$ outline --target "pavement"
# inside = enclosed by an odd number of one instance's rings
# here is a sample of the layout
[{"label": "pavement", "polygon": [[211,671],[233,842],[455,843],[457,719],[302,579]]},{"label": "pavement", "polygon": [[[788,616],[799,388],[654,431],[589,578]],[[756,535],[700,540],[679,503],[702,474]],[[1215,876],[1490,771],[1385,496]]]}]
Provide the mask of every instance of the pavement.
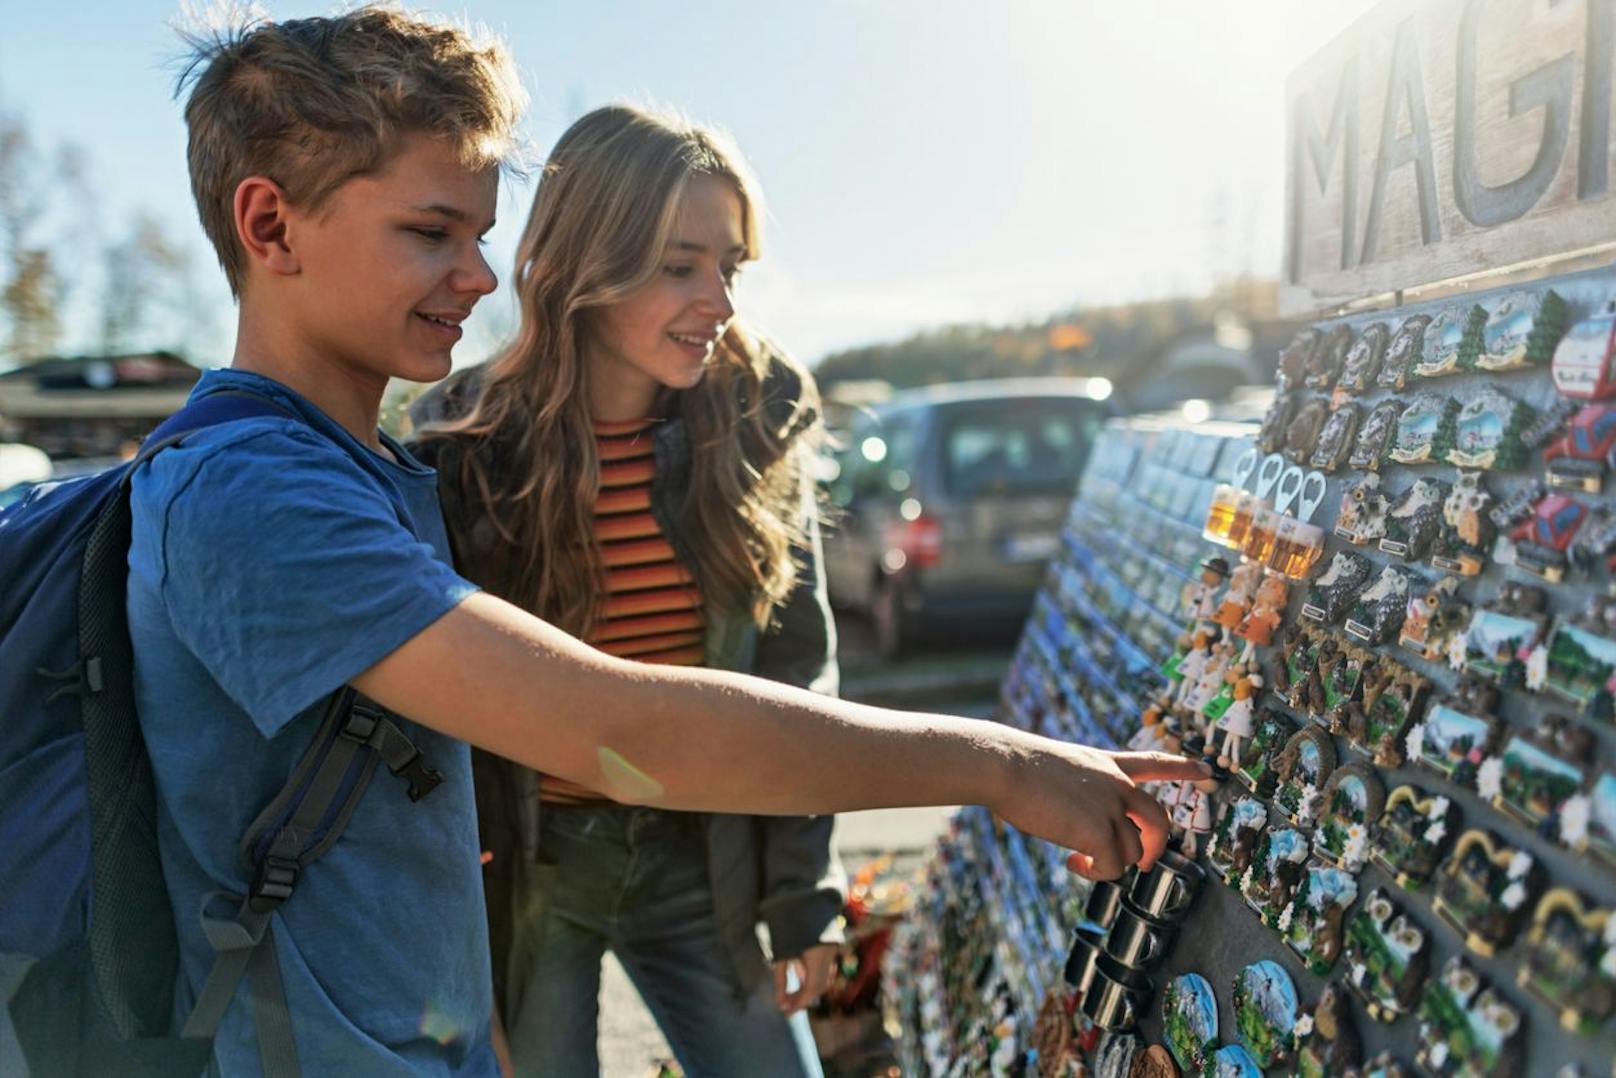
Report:
[{"label": "pavement", "polygon": [[[987,718],[995,705],[998,686],[1007,668],[1014,640],[954,641],[888,666],[878,662],[867,626],[852,619],[838,618],[844,697],[894,707]],[[650,1078],[660,1061],[672,1059],[672,1053],[619,963],[608,954],[604,964],[600,997],[600,1056],[603,1078]],[[947,828],[953,806],[874,810],[839,814],[835,836],[838,851],[850,875],[862,864],[885,853],[922,855]]]}]

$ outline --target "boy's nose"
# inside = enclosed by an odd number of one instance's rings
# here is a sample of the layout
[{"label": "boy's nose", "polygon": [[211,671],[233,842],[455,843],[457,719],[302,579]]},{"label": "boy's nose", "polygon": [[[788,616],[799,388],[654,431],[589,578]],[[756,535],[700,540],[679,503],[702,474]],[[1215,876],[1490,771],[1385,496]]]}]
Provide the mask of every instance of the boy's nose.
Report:
[{"label": "boy's nose", "polygon": [[471,257],[469,261],[457,269],[450,282],[453,289],[458,292],[470,292],[479,295],[491,294],[497,288],[498,279],[479,246],[472,249]]}]

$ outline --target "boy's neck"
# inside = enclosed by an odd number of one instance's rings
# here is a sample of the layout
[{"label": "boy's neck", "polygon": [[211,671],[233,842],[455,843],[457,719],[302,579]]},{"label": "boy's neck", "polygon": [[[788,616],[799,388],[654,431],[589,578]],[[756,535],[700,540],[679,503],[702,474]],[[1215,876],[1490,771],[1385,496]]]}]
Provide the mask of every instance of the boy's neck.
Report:
[{"label": "boy's neck", "polygon": [[239,315],[237,341],[230,367],[270,377],[306,398],[366,447],[384,456],[391,456],[379,440],[378,423],[381,401],[387,382],[367,372],[358,371],[311,348],[307,342],[264,323],[271,320],[254,317],[244,303]]}]

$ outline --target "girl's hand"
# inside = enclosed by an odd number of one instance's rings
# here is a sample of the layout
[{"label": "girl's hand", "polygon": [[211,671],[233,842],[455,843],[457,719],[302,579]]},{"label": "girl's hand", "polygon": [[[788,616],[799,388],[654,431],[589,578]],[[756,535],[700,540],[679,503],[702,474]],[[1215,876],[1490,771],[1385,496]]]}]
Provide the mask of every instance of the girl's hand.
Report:
[{"label": "girl's hand", "polygon": [[[835,943],[813,945],[796,957],[777,960],[773,963],[774,986],[777,1004],[783,1014],[789,1016],[817,1001],[829,986],[839,948]],[[798,987],[793,991],[789,989],[788,973],[794,971]]]}]

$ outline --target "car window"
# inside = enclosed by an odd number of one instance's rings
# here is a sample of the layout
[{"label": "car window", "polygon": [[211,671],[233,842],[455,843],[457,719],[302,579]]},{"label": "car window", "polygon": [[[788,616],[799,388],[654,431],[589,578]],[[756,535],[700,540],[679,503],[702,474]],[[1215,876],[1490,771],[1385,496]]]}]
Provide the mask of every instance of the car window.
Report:
[{"label": "car window", "polygon": [[999,401],[993,409],[975,409],[948,417],[943,440],[944,486],[951,494],[1004,493],[1071,493],[1080,475],[1092,437],[1101,421],[1095,409],[1081,406],[1072,408],[1052,407],[1047,402]]},{"label": "car window", "polygon": [[857,426],[846,439],[846,446],[838,455],[839,474],[832,488],[832,501],[845,506],[855,500],[895,496],[906,492],[912,484],[915,448],[915,427],[909,418],[901,416],[870,420]]}]

